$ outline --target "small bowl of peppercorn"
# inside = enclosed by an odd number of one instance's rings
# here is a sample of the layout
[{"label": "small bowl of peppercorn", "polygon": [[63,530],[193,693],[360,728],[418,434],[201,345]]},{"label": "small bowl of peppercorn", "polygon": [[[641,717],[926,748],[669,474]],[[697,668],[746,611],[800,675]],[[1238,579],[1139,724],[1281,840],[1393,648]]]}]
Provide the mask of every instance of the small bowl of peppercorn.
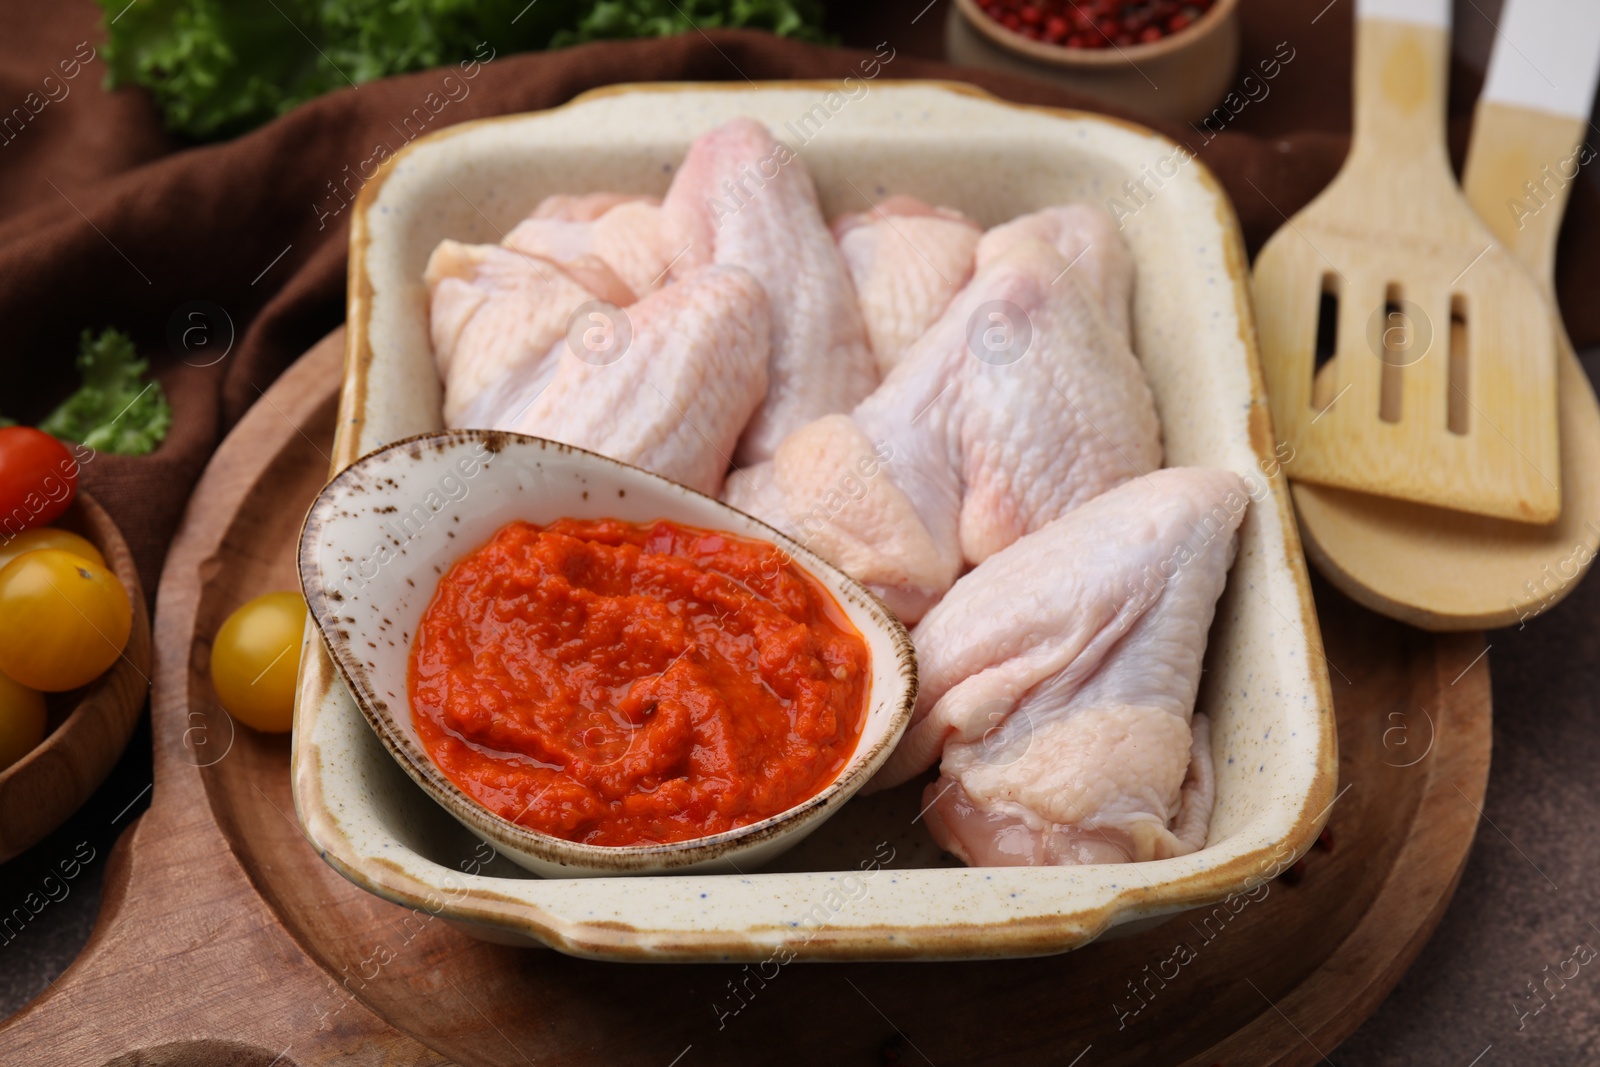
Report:
[{"label": "small bowl of peppercorn", "polygon": [[952,62],[1040,77],[1156,119],[1194,121],[1212,110],[1233,81],[1239,48],[1237,0],[954,0],[946,26],[947,55]]}]

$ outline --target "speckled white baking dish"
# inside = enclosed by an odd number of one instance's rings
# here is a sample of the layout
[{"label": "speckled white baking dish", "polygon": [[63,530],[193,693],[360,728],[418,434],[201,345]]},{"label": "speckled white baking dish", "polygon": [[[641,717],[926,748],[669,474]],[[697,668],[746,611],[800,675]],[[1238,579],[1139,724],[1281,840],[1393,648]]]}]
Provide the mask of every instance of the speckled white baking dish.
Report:
[{"label": "speckled white baking dish", "polygon": [[[1219,792],[1206,848],[1186,857],[1136,865],[968,870],[936,851],[919,824],[919,783],[853,801],[807,841],[759,873],[541,880],[500,859],[483,865],[479,843],[400,771],[322,655],[308,656],[302,671],[293,749],[295,805],[306,834],[338,871],[382,897],[462,923],[481,936],[613,960],[760,961],[779,951],[810,959],[940,959],[1042,954],[1077,948],[1120,924],[1144,922],[1214,901],[1276,873],[1315,840],[1336,792],[1332,703],[1308,581],[1284,483],[1272,463],[1273,443],[1255,348],[1244,253],[1232,209],[1214,178],[1165,139],[1132,125],[1093,115],[1011,105],[953,83],[622,86],[587,94],[560,109],[451,127],[406,147],[362,192],[352,215],[347,360],[334,462],[337,468],[390,441],[440,428],[439,393],[428,340],[423,264],[440,238],[494,242],[546,194],[604,189],[662,194],[692,137],[740,114],[762,119],[807,162],[830,217],[894,192],[955,206],[986,225],[1065,200],[1123,201],[1124,233],[1137,263],[1135,342],[1158,401],[1168,463],[1222,466],[1241,473],[1257,492],[1210,639],[1199,706],[1211,715]],[[1123,183],[1143,179],[1146,192],[1131,200]]]}]

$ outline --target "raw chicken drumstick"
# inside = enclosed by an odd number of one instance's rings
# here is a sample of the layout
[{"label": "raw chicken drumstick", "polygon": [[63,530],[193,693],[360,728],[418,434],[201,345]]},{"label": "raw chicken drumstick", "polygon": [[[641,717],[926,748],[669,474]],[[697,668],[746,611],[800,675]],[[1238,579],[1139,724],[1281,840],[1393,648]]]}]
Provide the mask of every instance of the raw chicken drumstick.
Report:
[{"label": "raw chicken drumstick", "polygon": [[974,257],[982,232],[977,225],[951,209],[934,208],[911,196],[892,196],[866,212],[843,215],[831,225],[853,281],[879,372],[887,375],[972,276]]},{"label": "raw chicken drumstick", "polygon": [[710,263],[738,265],[750,271],[766,290],[771,304],[771,348],[768,396],[743,433],[734,461],[741,466],[768,459],[786,435],[822,415],[849,410],[877,384],[878,375],[849,273],[819,210],[816,191],[802,161],[755,120],[740,117],[694,140],[662,204],[663,230],[676,277]]},{"label": "raw chicken drumstick", "polygon": [[849,414],[820,419],[785,439],[772,462],[737,472],[729,479],[725,499],[790,533],[872,588],[904,621],[915,621],[945,593],[965,563],[976,563],[1115,485],[1160,467],[1160,429],[1148,385],[1119,325],[1127,317],[1103,306],[1107,290],[1126,298],[1132,280],[1104,289],[1087,279],[1131,273],[1131,263],[1109,223],[1105,233],[1084,248],[1076,265],[1044,240],[1021,237],[993,256],[905,355],[884,383]]},{"label": "raw chicken drumstick", "polygon": [[1140,861],[1188,854],[1204,845],[1214,794],[1207,719],[1193,713],[1209,627],[1235,553],[1236,532],[1248,505],[1243,480],[1230,471],[1173,467],[1130,481],[1016,542],[963,577],[912,633],[922,682],[913,723],[872,786],[877,789],[910,779],[941,759],[941,775],[924,793],[929,829],[940,846],[975,865],[1042,865]]}]

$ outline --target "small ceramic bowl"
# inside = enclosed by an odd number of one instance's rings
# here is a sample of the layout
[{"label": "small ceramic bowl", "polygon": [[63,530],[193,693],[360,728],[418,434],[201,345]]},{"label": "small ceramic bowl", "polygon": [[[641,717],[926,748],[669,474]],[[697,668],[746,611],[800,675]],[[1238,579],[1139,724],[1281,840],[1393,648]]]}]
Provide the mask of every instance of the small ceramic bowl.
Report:
[{"label": "small ceramic bowl", "polygon": [[[562,877],[742,869],[762,863],[797,843],[835,813],[884,763],[909,721],[917,690],[914,653],[905,629],[877,599],[843,572],[776,531],[719,501],[638,468],[551,440],[493,431],[462,430],[425,434],[397,442],[357,460],[327,484],[308,513],[299,545],[299,573],[310,612],[344,680],[380,739],[408,774],[455,818],[509,859],[543,876]],[[660,846],[604,847],[577,843],[533,831],[487,811],[440,772],[418,742],[409,703],[407,673],[412,637],[442,575],[463,555],[485,543],[502,525],[517,519],[543,524],[563,517],[647,522],[662,519],[776,543],[832,594],[868,645],[870,671],[867,718],[855,752],[839,776],[819,794],[778,815],[725,833]]]},{"label": "small ceramic bowl", "polygon": [[1070,48],[1034,40],[1009,30],[988,16],[975,0],[956,0],[946,19],[946,51],[951,62],[1028,75],[1053,81],[1085,94],[1157,118],[1178,121],[1198,120],[1212,110],[1227,92],[1233,80],[1239,52],[1238,0],[1219,0],[1189,27],[1151,43],[1099,49]]},{"label": "small ceramic bowl", "polygon": [[123,585],[132,606],[132,626],[121,656],[108,670],[83,689],[47,695],[47,734],[37,747],[0,773],[0,863],[12,858],[44,838],[81,807],[104,780],[125,749],[141,715],[149,686],[151,642],[147,609],[133,557],[113,519],[85,492],[79,492],[71,507],[54,525],[76,532],[94,544]]}]

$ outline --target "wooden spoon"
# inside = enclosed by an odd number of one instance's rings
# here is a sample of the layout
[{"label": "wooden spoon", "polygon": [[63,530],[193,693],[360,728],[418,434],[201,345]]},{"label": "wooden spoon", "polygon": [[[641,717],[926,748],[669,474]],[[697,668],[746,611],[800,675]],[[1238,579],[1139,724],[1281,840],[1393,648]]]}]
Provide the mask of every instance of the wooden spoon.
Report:
[{"label": "wooden spoon", "polygon": [[[1444,139],[1445,92],[1449,49],[1449,0],[1357,0],[1354,132],[1348,159],[1332,184],[1268,241],[1252,272],[1263,368],[1276,431],[1294,452],[1289,478],[1529,522],[1552,523],[1560,512],[1556,377],[1551,321],[1536,283],[1472,212],[1454,181]],[[1319,347],[1333,356],[1312,387]]]},{"label": "wooden spoon", "polygon": [[1564,597],[1585,573],[1600,544],[1600,406],[1553,306],[1555,246],[1571,180],[1593,150],[1580,148],[1600,66],[1600,5],[1567,5],[1560,20],[1525,0],[1511,0],[1501,14],[1500,38],[1478,106],[1462,184],[1469,201],[1500,239],[1541,279],[1550,297],[1558,363],[1562,513],[1558,523],[1543,527],[1476,516],[1305,483],[1292,485],[1307,553],[1319,570],[1354,601],[1427,630],[1446,631],[1497,627],[1533,617]]}]

